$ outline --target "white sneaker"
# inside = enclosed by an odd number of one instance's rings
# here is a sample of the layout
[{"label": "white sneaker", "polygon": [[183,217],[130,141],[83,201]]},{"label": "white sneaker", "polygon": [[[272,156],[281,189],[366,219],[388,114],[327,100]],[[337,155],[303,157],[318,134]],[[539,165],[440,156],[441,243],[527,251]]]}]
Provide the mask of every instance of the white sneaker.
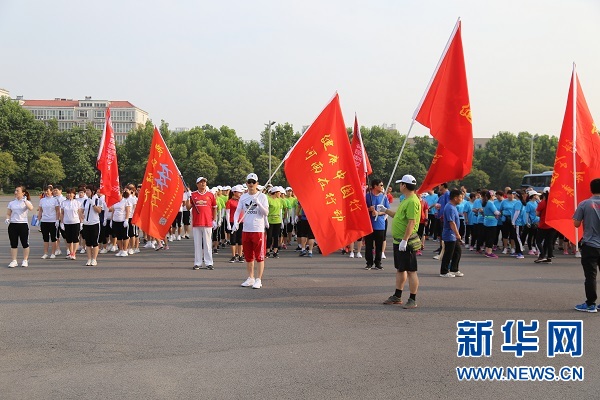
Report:
[{"label": "white sneaker", "polygon": [[122,251],[120,251],[115,254],[116,257],[120,257],[122,255]]},{"label": "white sneaker", "polygon": [[502,254],[508,254],[508,248],[505,247],[502,251]]},{"label": "white sneaker", "polygon": [[94,258],[91,262],[91,266],[97,266],[97,260],[95,259]]},{"label": "white sneaker", "polygon": [[171,242],[173,241],[173,235],[169,235],[168,237],[168,241]]},{"label": "white sneaker", "polygon": [[464,273],[460,272],[461,271],[457,271],[452,273],[456,276],[454,277],[464,277]]},{"label": "white sneaker", "polygon": [[10,268],[14,268],[18,266],[18,264],[17,260],[13,260],[9,263],[8,267]]},{"label": "white sneaker", "polygon": [[140,253],[141,252],[139,248],[136,248],[136,250],[135,248],[133,252],[136,253]]},{"label": "white sneaker", "polygon": [[439,255],[435,255],[434,254],[433,259],[438,260],[440,259],[440,256]]},{"label": "white sneaker", "polygon": [[151,247],[153,249],[157,248],[156,247],[156,246],[155,242],[152,242]]},{"label": "white sneaker", "polygon": [[50,254],[49,258],[52,259],[56,258],[55,254]]},{"label": "white sneaker", "polygon": [[21,266],[22,267],[28,267],[28,260],[23,260]]},{"label": "white sneaker", "polygon": [[127,257],[129,255],[127,251],[122,251],[121,253],[121,257]]},{"label": "white sneaker", "polygon": [[447,278],[455,278],[455,274],[453,273],[449,272],[445,274],[440,274],[440,277]]},{"label": "white sneaker", "polygon": [[129,248],[127,252],[129,255],[133,255],[134,254],[134,250],[131,248]]},{"label": "white sneaker", "polygon": [[[246,281],[245,281],[240,285],[243,287],[249,287],[254,285],[255,283],[255,279],[250,277],[248,277]],[[15,262],[16,264],[16,261]]]},{"label": "white sneaker", "polygon": [[47,259],[49,257],[48,254],[42,254],[44,255],[40,258],[43,259]]},{"label": "white sneaker", "polygon": [[362,258],[362,254],[359,252],[357,253],[356,254],[356,258]]},{"label": "white sneaker", "polygon": [[177,239],[175,240],[180,241],[181,240],[181,236],[179,235],[177,235]]},{"label": "white sneaker", "polygon": [[81,254],[85,254],[86,253],[86,249],[85,248],[81,248],[80,253]]},{"label": "white sneaker", "polygon": [[263,286],[262,285],[261,279],[257,278],[256,277],[254,284],[252,286],[253,289],[259,289]]},{"label": "white sneaker", "polygon": [[117,252],[118,248],[118,246],[114,245],[110,247],[109,250],[109,251],[113,252]]},{"label": "white sneaker", "polygon": [[92,260],[90,259],[88,259],[85,265],[86,266],[91,266],[91,264]]},{"label": "white sneaker", "polygon": [[109,251],[105,248],[104,248],[100,250],[99,253],[100,254],[105,254]]},{"label": "white sneaker", "polygon": [[349,257],[350,258],[354,258],[355,257],[354,252],[350,252]]},{"label": "white sneaker", "polygon": [[386,259],[386,257],[385,253],[382,252],[381,258],[384,259]]},{"label": "white sneaker", "polygon": [[153,247],[153,246],[152,242],[148,241],[143,247],[145,248],[149,248]]},{"label": "white sneaker", "polygon": [[516,254],[516,253],[515,249],[511,249],[510,253],[511,255]]},{"label": "white sneaker", "polygon": [[56,250],[54,254],[57,255],[61,255],[62,253],[63,252],[59,249],[57,250]]}]

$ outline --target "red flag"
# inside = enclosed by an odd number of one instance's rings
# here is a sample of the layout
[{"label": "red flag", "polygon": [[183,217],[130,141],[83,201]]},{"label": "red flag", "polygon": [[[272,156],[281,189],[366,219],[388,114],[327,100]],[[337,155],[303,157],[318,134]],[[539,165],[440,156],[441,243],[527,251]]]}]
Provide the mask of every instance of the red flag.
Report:
[{"label": "red flag", "polygon": [[360,181],[354,162],[339,102],[339,97],[337,93],[335,96],[304,134],[286,155],[284,170],[287,178],[305,212],[321,251],[326,255],[372,232],[372,227]]},{"label": "red flag", "polygon": [[600,140],[597,130],[586,102],[574,66],[572,76],[564,119],[555,159],[546,214],[546,222],[566,237],[573,243],[577,243],[582,236],[582,226],[578,230],[574,227],[572,218],[579,202],[591,197],[590,184],[591,180],[600,177],[599,156],[597,152],[600,147]]},{"label": "red flag", "polygon": [[97,168],[100,172],[100,187],[101,191],[105,196],[105,202],[109,207],[120,201],[120,188],[116,148],[111,116],[109,107],[107,108],[105,124],[101,138],[97,160]]},{"label": "red flag", "polygon": [[367,183],[367,175],[372,174],[372,170],[363,142],[357,118],[355,113],[355,119],[354,124],[353,135],[351,145],[351,149],[354,161],[359,177],[362,187],[366,189]]},{"label": "red flag", "polygon": [[427,90],[419,106],[415,111],[413,118],[423,125],[429,128],[431,134],[438,142],[438,147],[426,176],[418,192],[431,189],[441,183],[463,178],[471,171],[474,146],[471,119],[471,113],[461,35],[461,20],[456,25]]},{"label": "red flag", "polygon": [[132,223],[140,227],[143,231],[156,238],[164,238],[181,206],[184,192],[184,185],[176,165],[159,131],[155,126],[147,165],[144,176],[143,182],[135,212],[132,218]]}]

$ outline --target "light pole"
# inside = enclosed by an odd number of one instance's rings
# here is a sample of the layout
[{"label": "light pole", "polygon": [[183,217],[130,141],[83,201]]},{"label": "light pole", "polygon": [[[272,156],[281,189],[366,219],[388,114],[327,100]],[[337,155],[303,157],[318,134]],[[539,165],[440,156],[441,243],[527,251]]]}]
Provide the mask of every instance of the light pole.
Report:
[{"label": "light pole", "polygon": [[532,133],[531,138],[530,156],[530,174],[534,173],[533,172],[533,148],[534,140],[534,136]]},{"label": "light pole", "polygon": [[266,124],[265,125],[267,130],[268,138],[269,158],[269,180],[271,177],[272,170],[271,155],[271,128],[276,122],[274,121],[270,121]]}]

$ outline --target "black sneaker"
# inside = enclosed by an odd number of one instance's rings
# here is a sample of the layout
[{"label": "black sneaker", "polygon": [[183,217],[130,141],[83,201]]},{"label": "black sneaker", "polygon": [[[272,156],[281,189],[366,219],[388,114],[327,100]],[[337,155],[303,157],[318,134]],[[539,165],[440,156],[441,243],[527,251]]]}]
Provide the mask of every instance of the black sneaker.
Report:
[{"label": "black sneaker", "polygon": [[374,266],[373,269],[378,270],[383,270],[383,267],[379,265],[380,266]]},{"label": "black sneaker", "polygon": [[231,263],[233,263],[237,261],[237,257],[233,256],[235,257],[233,257],[228,261]]},{"label": "black sneaker", "polygon": [[545,258],[539,258],[535,260],[534,259],[534,263],[540,263],[545,262],[548,260]]},{"label": "black sneaker", "polygon": [[366,265],[365,268],[365,270],[371,270],[372,268],[372,266],[370,265]]},{"label": "black sneaker", "polygon": [[238,261],[240,263],[244,262],[244,260],[243,256],[238,256],[237,262]]},{"label": "black sneaker", "polygon": [[274,252],[272,255],[273,258],[279,258],[279,256],[278,252]]},{"label": "black sneaker", "polygon": [[200,266],[194,265],[193,268],[193,270],[199,270],[200,268]]},{"label": "black sneaker", "polygon": [[551,258],[547,258],[543,260],[542,263],[547,264],[552,264],[552,260]]},{"label": "black sneaker", "polygon": [[208,265],[205,267],[209,270],[214,270],[214,267],[212,265]]},{"label": "black sneaker", "polygon": [[302,250],[299,255],[301,257],[306,256],[308,254],[306,250]]},{"label": "black sneaker", "polygon": [[218,248],[214,248],[213,250],[213,254],[218,254]]}]

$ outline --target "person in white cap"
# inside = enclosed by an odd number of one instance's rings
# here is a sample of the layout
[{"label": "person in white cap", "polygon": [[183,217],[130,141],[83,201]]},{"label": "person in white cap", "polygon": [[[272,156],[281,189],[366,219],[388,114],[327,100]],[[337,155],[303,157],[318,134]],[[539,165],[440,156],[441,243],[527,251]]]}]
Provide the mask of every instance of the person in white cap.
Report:
[{"label": "person in white cap", "polygon": [[417,263],[416,250],[412,249],[408,244],[408,239],[417,234],[421,211],[421,206],[419,198],[415,193],[416,187],[416,179],[411,175],[404,175],[401,179],[396,181],[400,187],[400,191],[406,198],[400,203],[396,212],[387,209],[381,204],[377,206],[377,211],[384,212],[393,218],[392,225],[394,260],[394,265],[397,270],[396,275],[396,286],[395,293],[386,300],[383,304],[403,304],[401,299],[403,288],[408,278],[409,284],[410,296],[404,308],[409,309],[417,307],[416,299],[419,283],[417,272]]},{"label": "person in white cap", "polygon": [[529,250],[528,255],[537,255],[538,253],[535,243],[537,231],[537,226],[539,222],[539,218],[536,214],[536,211],[539,200],[539,193],[534,190],[529,190],[528,195],[527,202],[524,208],[523,213],[525,224],[522,235],[522,242],[527,244]]},{"label": "person in white cap", "polygon": [[[250,173],[247,177],[247,182],[248,192],[241,196],[234,215],[234,224],[231,230],[235,232],[239,229],[239,219],[242,212],[244,213],[244,219],[242,237],[242,246],[244,255],[247,265],[248,278],[240,285],[244,287],[251,287],[259,290],[262,286],[262,278],[264,270],[264,264],[266,244],[265,235],[265,220],[269,210],[268,200],[265,194],[261,193],[258,189],[258,176],[254,173]],[[256,261],[257,267],[257,272],[256,277],[254,266]]]},{"label": "person in white cap", "polygon": [[186,205],[187,210],[191,210],[195,253],[193,270],[198,270],[204,265],[205,269],[214,270],[211,241],[212,231],[217,228],[217,205],[215,197],[207,188],[207,179],[204,177],[200,177],[196,180],[197,190],[192,193]]}]

